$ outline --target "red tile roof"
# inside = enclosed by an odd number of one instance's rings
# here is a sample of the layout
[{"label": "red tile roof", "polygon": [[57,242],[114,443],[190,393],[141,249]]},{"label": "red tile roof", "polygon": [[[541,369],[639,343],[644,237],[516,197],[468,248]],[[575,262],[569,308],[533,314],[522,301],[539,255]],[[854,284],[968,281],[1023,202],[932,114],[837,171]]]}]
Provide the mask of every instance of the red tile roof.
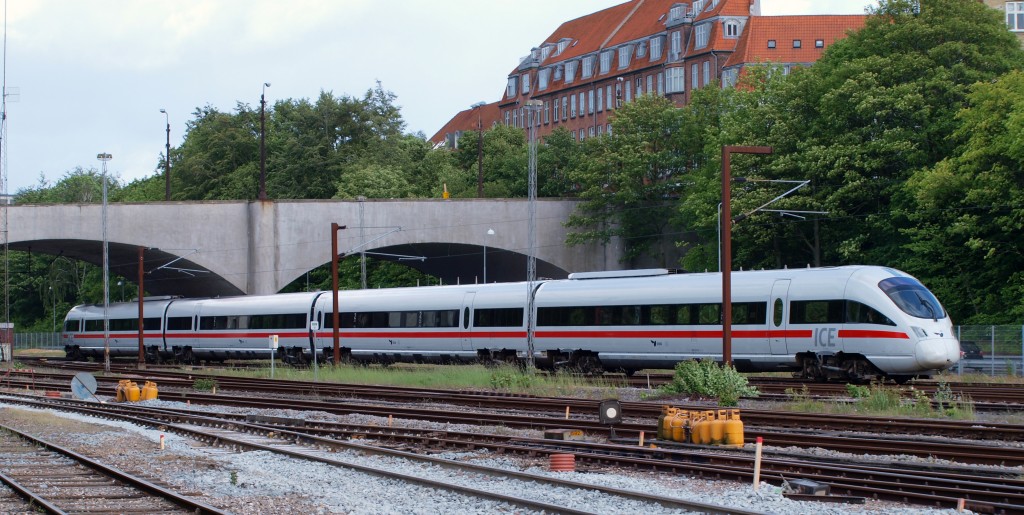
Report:
[{"label": "red tile roof", "polygon": [[[818,60],[826,48],[837,40],[845,37],[848,32],[858,30],[864,26],[867,15],[809,15],[797,16],[751,17],[745,27],[736,50],[725,63],[726,68],[751,63],[764,62],[787,63],[812,63]],[[823,47],[817,49],[814,43],[818,40],[823,41]],[[769,40],[775,40],[775,48],[768,48]],[[800,48],[794,48],[794,40],[799,40],[801,44]]]},{"label": "red tile roof", "polygon": [[476,130],[479,124],[485,131],[501,120],[501,114],[497,101],[474,108],[472,107],[458,113],[434,134],[430,139],[433,144],[437,145],[445,143],[445,138],[446,134],[454,134],[458,131],[471,130]]}]

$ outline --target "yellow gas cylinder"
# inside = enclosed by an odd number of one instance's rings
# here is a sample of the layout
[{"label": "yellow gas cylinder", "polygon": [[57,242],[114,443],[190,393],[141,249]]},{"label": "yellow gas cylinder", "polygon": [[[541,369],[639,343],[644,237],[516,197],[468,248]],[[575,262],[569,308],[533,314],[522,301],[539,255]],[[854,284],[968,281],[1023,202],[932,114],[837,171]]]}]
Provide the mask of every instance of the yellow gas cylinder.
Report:
[{"label": "yellow gas cylinder", "polygon": [[157,399],[158,394],[157,387],[157,383],[150,381],[146,381],[144,386],[141,391],[140,400],[153,400]]},{"label": "yellow gas cylinder", "polygon": [[744,444],[744,433],[743,423],[740,419],[740,411],[737,409],[729,410],[729,415],[725,425],[725,446],[742,447]]},{"label": "yellow gas cylinder", "polygon": [[115,390],[115,398],[116,402],[124,402],[126,398],[126,394],[125,392],[127,380],[120,380]]},{"label": "yellow gas cylinder", "polygon": [[703,420],[698,429],[700,436],[701,444],[708,444],[712,443],[711,436],[711,425],[714,420],[714,411],[705,411],[703,414]]},{"label": "yellow gas cylinder", "polygon": [[725,424],[727,416],[727,410],[718,410],[715,419],[710,422],[710,443],[716,445],[721,445],[725,443]]},{"label": "yellow gas cylinder", "polygon": [[671,440],[673,441],[685,443],[687,440],[687,428],[689,420],[689,412],[686,410],[678,410],[670,422],[671,432]]},{"label": "yellow gas cylinder", "polygon": [[704,413],[702,412],[692,411],[694,412],[690,412],[690,441],[695,444],[703,444],[704,442],[701,438],[701,428],[704,424]]},{"label": "yellow gas cylinder", "polygon": [[128,381],[126,391],[126,400],[130,402],[137,402],[140,397],[140,390],[136,383],[132,381]]},{"label": "yellow gas cylinder", "polygon": [[657,438],[666,440],[669,439],[667,435],[668,431],[667,430],[669,426],[668,421],[670,414],[674,412],[675,408],[665,405],[662,409],[661,413],[658,419],[657,434]]}]

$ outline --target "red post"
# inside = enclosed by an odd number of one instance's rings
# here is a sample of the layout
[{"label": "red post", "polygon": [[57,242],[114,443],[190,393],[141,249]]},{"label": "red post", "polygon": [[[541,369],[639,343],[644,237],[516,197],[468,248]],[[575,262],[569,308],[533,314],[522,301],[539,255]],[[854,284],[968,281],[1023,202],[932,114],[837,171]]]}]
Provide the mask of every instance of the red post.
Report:
[{"label": "red post", "polygon": [[722,146],[722,215],[720,219],[722,239],[722,260],[720,267],[722,278],[722,315],[723,337],[723,364],[728,365],[732,363],[731,334],[731,319],[732,315],[731,296],[731,265],[732,261],[731,248],[731,232],[732,220],[730,200],[731,194],[731,165],[730,160],[732,153],[756,154],[772,154],[772,147],[762,146]]},{"label": "red post", "polygon": [[141,369],[145,364],[144,347],[144,310],[143,306],[144,292],[144,288],[143,284],[144,278],[144,247],[138,247],[138,295],[137,299],[138,305],[138,364]]}]

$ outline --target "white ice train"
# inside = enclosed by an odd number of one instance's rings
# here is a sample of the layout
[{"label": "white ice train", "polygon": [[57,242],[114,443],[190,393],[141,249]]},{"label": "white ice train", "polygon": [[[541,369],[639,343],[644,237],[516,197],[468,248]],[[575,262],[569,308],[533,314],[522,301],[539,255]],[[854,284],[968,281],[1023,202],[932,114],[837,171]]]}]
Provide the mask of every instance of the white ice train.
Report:
[{"label": "white ice train", "polygon": [[[943,370],[958,362],[960,351],[951,321],[935,297],[917,279],[895,269],[873,266],[836,267],[736,272],[732,274],[732,359],[739,371],[794,371],[805,377],[863,379],[884,376],[903,379]],[[540,368],[572,367],[586,371],[667,368],[688,359],[722,359],[721,276],[717,273],[672,273],[661,269],[573,274],[567,279],[534,282],[534,359]],[[340,354],[346,362],[520,362],[527,358],[527,283],[487,284],[344,291],[340,294]],[[327,361],[333,357],[332,297],[329,291],[211,299],[144,299],[144,348],[149,360],[173,358],[182,361],[269,358],[269,336],[279,335],[278,356],[292,362]],[[65,319],[63,336],[68,357],[103,357],[103,306],[74,306]],[[111,357],[138,355],[138,305],[133,302],[110,306],[109,348]]]}]

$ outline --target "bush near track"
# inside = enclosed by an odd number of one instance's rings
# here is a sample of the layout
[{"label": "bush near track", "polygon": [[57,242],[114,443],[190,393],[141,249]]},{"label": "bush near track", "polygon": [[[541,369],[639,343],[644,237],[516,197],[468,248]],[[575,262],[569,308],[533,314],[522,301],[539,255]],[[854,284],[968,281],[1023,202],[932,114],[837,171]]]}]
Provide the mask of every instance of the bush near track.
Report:
[{"label": "bush near track", "polygon": [[747,378],[737,372],[735,368],[730,365],[719,366],[715,361],[700,361],[691,360],[677,363],[672,382],[658,389],[661,393],[670,394],[686,394],[717,398],[720,405],[725,406],[737,406],[740,397],[752,397],[760,394],[756,388],[749,386]]}]

